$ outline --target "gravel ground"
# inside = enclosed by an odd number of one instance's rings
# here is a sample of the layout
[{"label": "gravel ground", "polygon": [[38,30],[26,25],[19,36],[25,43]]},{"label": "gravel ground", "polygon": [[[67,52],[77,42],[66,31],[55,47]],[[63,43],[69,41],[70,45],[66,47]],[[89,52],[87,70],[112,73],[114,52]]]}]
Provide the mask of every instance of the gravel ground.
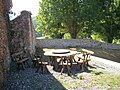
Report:
[{"label": "gravel ground", "polygon": [[[35,72],[36,70],[36,68],[30,67],[31,68],[27,68],[24,70],[17,70],[12,68],[8,74],[8,79],[5,83],[5,85],[4,90],[51,90],[52,86],[53,82],[54,84],[55,79],[51,73],[47,74],[41,74],[41,72],[37,73]],[[57,87],[54,87],[55,89],[56,90]],[[57,80],[56,81],[57,83]]]},{"label": "gravel ground", "polygon": [[[72,71],[72,75],[71,77],[66,74],[68,73],[64,72],[61,76],[60,73],[61,72],[57,72],[52,69],[52,66],[47,66],[49,72],[44,74],[40,73],[42,72],[40,70],[37,74],[36,71],[37,69],[32,67],[32,62],[31,64],[31,62],[28,63],[31,65],[31,67],[26,67],[26,69],[24,70],[19,70],[16,68],[16,64],[13,62],[12,62],[10,71],[9,72],[7,75],[7,79],[4,84],[4,90],[89,90],[81,87],[77,87],[77,86],[75,87],[76,83],[75,85],[74,81],[78,81],[80,80],[76,78],[78,77],[76,76],[83,75],[87,77],[90,77],[90,71],[88,70],[84,72],[79,71],[77,65],[73,65]],[[113,66],[109,66],[109,67],[100,62],[95,62],[97,61],[94,60],[90,61],[90,65],[93,66],[89,68],[103,69],[108,71],[114,73],[120,74],[120,69],[112,67]],[[74,85],[74,87],[70,87],[69,89],[65,88],[61,83],[65,83],[67,81],[70,80],[68,81]],[[100,87],[95,86],[90,89],[91,90],[108,90],[104,88],[104,89]],[[82,83],[87,85],[90,84],[88,81],[83,81],[85,80],[81,81]]]}]

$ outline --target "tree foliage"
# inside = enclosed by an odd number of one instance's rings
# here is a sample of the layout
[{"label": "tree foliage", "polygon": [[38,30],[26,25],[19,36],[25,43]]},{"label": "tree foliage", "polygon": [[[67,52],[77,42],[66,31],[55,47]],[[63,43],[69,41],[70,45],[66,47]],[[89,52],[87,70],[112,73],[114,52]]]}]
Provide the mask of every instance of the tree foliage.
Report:
[{"label": "tree foliage", "polygon": [[42,33],[49,34],[56,33],[54,32],[60,33],[58,32],[63,32],[63,34],[66,33],[70,33],[70,34],[72,38],[76,38],[78,33],[84,27],[84,23],[89,20],[95,17],[98,11],[96,10],[91,9],[97,7],[97,5],[96,0],[42,0],[42,2],[40,2],[40,7],[41,7],[39,11],[39,14],[37,18],[38,20],[38,24],[39,24],[37,28],[43,31],[42,32]]},{"label": "tree foliage", "polygon": [[120,37],[120,0],[43,0],[40,3],[39,15],[37,17],[37,24],[38,22],[37,30],[41,32],[42,32],[43,35],[50,35],[51,37],[58,38],[62,38],[62,35],[63,37],[65,33],[70,33],[72,39],[73,38],[81,37],[83,36],[91,38],[91,36],[92,32],[96,32],[103,36],[105,40],[105,36],[106,37],[106,41],[112,43],[113,39],[119,39]]},{"label": "tree foliage", "polygon": [[98,29],[101,29],[96,32],[98,32],[102,35],[103,35],[104,40],[105,40],[110,43],[112,43],[114,39],[120,39],[120,0],[103,0],[101,3],[102,8],[100,16],[101,16],[101,18],[99,22],[99,28],[100,26],[102,27]]}]

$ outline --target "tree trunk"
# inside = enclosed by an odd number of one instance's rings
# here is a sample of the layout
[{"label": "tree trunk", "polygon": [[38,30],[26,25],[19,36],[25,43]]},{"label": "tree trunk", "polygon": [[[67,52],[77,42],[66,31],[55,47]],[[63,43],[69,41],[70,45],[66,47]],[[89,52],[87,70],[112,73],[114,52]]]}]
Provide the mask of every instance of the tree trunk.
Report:
[{"label": "tree trunk", "polygon": [[68,27],[68,30],[70,34],[72,39],[76,39],[77,37],[77,27],[73,24],[72,26]]},{"label": "tree trunk", "polygon": [[107,40],[108,43],[112,43],[113,41],[113,37],[109,36],[108,35]]},{"label": "tree trunk", "polygon": [[88,38],[91,39],[93,38],[91,36],[92,34],[91,30],[88,34]]},{"label": "tree trunk", "polygon": [[76,37],[77,35],[73,33],[70,33],[72,39],[76,39]]}]

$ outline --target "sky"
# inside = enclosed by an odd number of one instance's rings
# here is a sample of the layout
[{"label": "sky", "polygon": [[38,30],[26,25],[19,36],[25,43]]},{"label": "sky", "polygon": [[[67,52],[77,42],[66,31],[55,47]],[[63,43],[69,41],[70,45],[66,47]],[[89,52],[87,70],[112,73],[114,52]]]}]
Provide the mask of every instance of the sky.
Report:
[{"label": "sky", "polygon": [[19,15],[22,10],[24,10],[31,11],[32,15],[32,16],[36,16],[38,13],[39,5],[39,1],[42,1],[40,0],[12,0],[13,5],[12,10],[12,11],[16,13],[16,15]]}]

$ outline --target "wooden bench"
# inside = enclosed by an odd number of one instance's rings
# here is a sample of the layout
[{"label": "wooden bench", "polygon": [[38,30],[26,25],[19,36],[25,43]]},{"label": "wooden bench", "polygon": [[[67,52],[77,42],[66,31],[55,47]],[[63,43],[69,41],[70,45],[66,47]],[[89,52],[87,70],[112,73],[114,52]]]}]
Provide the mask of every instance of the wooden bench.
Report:
[{"label": "wooden bench", "polygon": [[19,52],[12,54],[12,58],[14,62],[15,61],[18,66],[18,69],[20,69],[20,64],[24,70],[25,68],[26,63],[29,67],[28,61],[29,59],[26,54],[22,51],[20,52]]},{"label": "wooden bench", "polygon": [[84,59],[86,62],[88,66],[88,61],[92,60],[91,59],[90,57],[93,53],[94,55],[94,52],[86,49],[82,49],[83,53]]},{"label": "wooden bench", "polygon": [[29,50],[26,49],[25,51],[29,56],[33,63],[33,66],[36,67],[37,67],[37,71],[34,72],[38,72],[41,67],[42,74],[43,73],[44,73],[46,68],[48,68],[46,66],[50,63],[47,62],[42,60],[43,56],[41,55],[31,54]]},{"label": "wooden bench", "polygon": [[94,52],[86,49],[82,49],[82,55],[81,53],[78,57],[77,65],[78,64],[82,70],[83,72],[86,67],[87,69],[87,66],[89,66],[88,62],[92,59],[90,57],[93,53],[94,55]]},{"label": "wooden bench", "polygon": [[94,52],[86,49],[82,49],[82,51],[87,53],[90,54],[94,54]]},{"label": "wooden bench", "polygon": [[[73,62],[77,62],[76,61],[74,57],[76,55],[71,55],[70,57],[71,61],[70,59],[71,63],[71,66]],[[72,51],[77,51],[77,48],[68,48]]]},{"label": "wooden bench", "polygon": [[37,61],[38,67],[36,72],[38,72],[41,67],[42,74],[43,72],[44,74],[47,70],[47,65],[49,65],[48,61],[44,61],[42,60],[42,56],[40,55],[34,57],[38,60]]},{"label": "wooden bench", "polygon": [[69,77],[71,74],[71,65],[72,65],[70,61],[68,60],[71,58],[68,57],[66,58],[61,58],[61,63],[60,61],[59,65],[62,66],[61,72],[61,76],[62,74],[65,69],[66,66]]}]

